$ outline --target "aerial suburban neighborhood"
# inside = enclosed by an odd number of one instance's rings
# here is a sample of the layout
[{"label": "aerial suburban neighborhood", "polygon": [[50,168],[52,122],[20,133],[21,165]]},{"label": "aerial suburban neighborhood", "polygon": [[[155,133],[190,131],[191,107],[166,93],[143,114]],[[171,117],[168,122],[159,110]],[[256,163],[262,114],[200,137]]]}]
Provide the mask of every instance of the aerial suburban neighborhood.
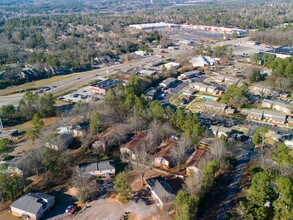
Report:
[{"label": "aerial suburban neighborhood", "polygon": [[284,0],[251,0],[152,1],[147,2],[127,1],[15,0],[7,0],[0,5],[0,220],[80,219],[85,220],[167,220],[222,220],[226,219],[265,220],[293,220],[293,8],[292,2]]}]

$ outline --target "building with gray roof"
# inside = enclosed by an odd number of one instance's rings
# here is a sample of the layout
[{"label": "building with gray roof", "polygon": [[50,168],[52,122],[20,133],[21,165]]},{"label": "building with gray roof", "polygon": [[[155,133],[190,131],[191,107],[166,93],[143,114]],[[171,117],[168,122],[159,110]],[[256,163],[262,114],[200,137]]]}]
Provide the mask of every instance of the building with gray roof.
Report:
[{"label": "building with gray roof", "polygon": [[279,124],[285,124],[286,122],[287,115],[283,113],[267,110],[264,110],[263,116],[265,120],[269,120],[267,121]]},{"label": "building with gray roof", "polygon": [[82,172],[87,173],[91,175],[98,176],[102,176],[107,177],[115,174],[115,165],[114,160],[105,160],[107,161],[95,162],[96,163],[83,164],[79,166]]},{"label": "building with gray roof", "polygon": [[175,197],[175,191],[163,177],[159,176],[158,177],[150,178],[145,180],[148,188],[149,188],[158,205],[158,206],[162,208],[165,205],[172,203]]},{"label": "building with gray roof", "polygon": [[41,219],[47,211],[51,209],[55,204],[55,197],[42,193],[28,193],[17,200],[13,203],[10,205],[11,209],[12,215],[19,217],[25,217],[30,219],[37,220]]}]

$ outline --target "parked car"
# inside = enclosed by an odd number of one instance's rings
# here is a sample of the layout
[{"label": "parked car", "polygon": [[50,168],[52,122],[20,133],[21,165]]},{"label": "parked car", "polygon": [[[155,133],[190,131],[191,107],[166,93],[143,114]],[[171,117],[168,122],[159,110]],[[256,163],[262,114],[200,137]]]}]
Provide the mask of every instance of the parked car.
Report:
[{"label": "parked car", "polygon": [[77,208],[78,207],[74,204],[70,209],[68,212],[69,215],[73,215]]},{"label": "parked car", "polygon": [[68,206],[65,211],[66,213],[70,211],[70,210],[73,206],[73,204],[72,204]]}]

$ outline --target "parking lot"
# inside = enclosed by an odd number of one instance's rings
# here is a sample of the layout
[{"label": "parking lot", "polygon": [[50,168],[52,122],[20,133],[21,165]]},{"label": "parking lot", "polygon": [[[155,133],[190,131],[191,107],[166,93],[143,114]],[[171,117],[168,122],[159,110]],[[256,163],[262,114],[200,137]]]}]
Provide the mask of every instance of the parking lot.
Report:
[{"label": "parking lot", "polygon": [[97,94],[96,94],[90,90],[90,86],[86,86],[78,90],[63,96],[59,97],[58,98],[58,99],[63,101],[72,102],[76,103],[76,102],[80,101],[88,103],[89,102],[93,99],[95,98],[99,98],[100,96]]},{"label": "parking lot", "polygon": [[217,40],[222,40],[225,35],[221,33],[211,32],[195,30],[178,29],[174,28],[172,29],[165,29],[161,31],[160,32],[165,36],[174,40],[186,40],[186,39],[190,40],[201,41],[204,39]]},{"label": "parking lot", "polygon": [[227,46],[233,49],[233,53],[234,55],[238,55],[240,56],[244,54],[251,55],[258,53],[262,51],[268,50],[267,45],[261,44],[257,45],[253,45],[249,44],[246,42],[239,42],[241,43],[232,44]]}]

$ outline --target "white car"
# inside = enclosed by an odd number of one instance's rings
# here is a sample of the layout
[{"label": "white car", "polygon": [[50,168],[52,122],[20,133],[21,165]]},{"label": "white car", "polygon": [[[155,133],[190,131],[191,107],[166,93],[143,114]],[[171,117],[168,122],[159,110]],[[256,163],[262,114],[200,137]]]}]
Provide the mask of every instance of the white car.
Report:
[{"label": "white car", "polygon": [[74,206],[72,204],[68,206],[65,211],[66,213],[70,211],[69,210]]}]

